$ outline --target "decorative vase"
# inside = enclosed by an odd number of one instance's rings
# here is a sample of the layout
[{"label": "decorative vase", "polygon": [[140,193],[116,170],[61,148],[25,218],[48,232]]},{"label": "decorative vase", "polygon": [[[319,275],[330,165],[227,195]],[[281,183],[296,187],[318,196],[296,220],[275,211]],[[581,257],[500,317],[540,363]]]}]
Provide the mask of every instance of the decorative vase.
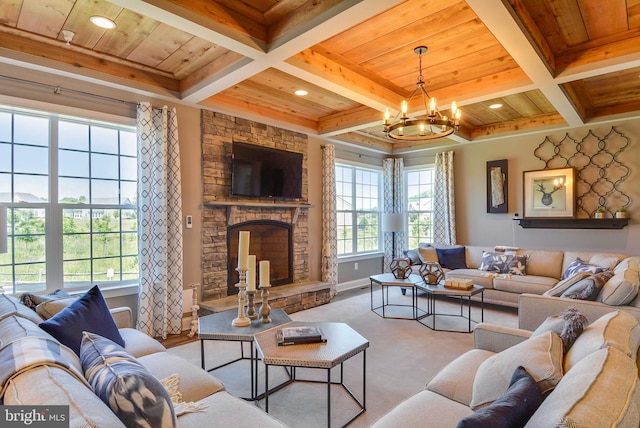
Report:
[{"label": "decorative vase", "polygon": [[605,217],[605,213],[603,212],[597,212],[594,214],[594,218],[599,219],[604,219]]},{"label": "decorative vase", "polygon": [[628,217],[628,213],[625,211],[617,211],[615,214],[615,218],[626,218]]}]

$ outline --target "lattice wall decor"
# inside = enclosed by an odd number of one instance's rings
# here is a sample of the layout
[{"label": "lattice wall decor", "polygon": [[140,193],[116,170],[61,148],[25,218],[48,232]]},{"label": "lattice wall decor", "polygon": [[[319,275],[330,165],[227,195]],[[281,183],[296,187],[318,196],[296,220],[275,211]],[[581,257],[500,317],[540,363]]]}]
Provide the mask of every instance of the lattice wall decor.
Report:
[{"label": "lattice wall decor", "polygon": [[567,133],[563,139],[557,142],[551,141],[548,136],[534,151],[534,155],[545,163],[545,169],[573,167],[576,171],[576,218],[592,218],[597,208],[603,208],[607,213],[607,217],[613,217],[616,210],[622,207],[628,208],[631,202],[630,196],[622,190],[620,184],[630,175],[630,169],[622,160],[622,153],[630,144],[630,140],[613,126],[609,133],[602,137],[595,135],[590,129],[585,137],[580,140],[575,139]]}]

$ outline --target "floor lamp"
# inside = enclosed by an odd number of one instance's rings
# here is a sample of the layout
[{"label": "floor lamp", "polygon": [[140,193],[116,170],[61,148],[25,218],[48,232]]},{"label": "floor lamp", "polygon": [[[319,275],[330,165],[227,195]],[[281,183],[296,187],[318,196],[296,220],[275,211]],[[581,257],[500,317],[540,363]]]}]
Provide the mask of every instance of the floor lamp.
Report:
[{"label": "floor lamp", "polygon": [[7,253],[8,249],[7,244],[7,207],[4,205],[0,205],[0,253]]},{"label": "floor lamp", "polygon": [[392,255],[390,264],[390,268],[396,277],[400,277],[404,278],[405,276],[403,272],[397,273],[396,270],[398,268],[396,260],[395,232],[404,232],[404,225],[405,213],[382,213],[382,232],[392,232]]}]

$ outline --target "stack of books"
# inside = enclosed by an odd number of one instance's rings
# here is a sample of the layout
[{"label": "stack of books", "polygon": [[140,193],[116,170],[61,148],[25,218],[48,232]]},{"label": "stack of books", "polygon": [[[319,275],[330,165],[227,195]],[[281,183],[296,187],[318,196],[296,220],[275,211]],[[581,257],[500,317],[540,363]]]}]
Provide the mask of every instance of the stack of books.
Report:
[{"label": "stack of books", "polygon": [[299,326],[295,327],[284,327],[276,331],[276,338],[278,346],[311,343],[324,343],[326,340],[322,331],[319,327],[311,326]]}]

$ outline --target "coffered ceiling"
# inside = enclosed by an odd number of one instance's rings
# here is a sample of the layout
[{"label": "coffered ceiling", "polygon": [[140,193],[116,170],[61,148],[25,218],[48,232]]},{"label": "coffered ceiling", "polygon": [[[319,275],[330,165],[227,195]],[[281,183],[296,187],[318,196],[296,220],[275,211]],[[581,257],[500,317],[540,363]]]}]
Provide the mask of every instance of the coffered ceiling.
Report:
[{"label": "coffered ceiling", "polygon": [[[437,98],[444,115],[455,99],[463,112],[460,130],[443,142],[450,144],[463,144],[525,133],[640,116],[640,0],[405,0],[220,0],[0,0],[0,62],[71,77],[217,111],[324,137],[364,150],[400,154],[444,143],[390,142],[382,134],[382,114],[386,107],[395,112],[415,87],[419,72],[414,47],[426,44],[428,51],[423,57],[423,73],[427,92]],[[105,16],[117,24],[115,29],[102,29],[89,22],[90,16]],[[66,45],[63,29],[74,32],[72,41]],[[294,95],[296,89],[307,90],[307,96]],[[409,108],[418,115],[420,104]],[[491,109],[489,105],[500,103],[503,108]]]}]

